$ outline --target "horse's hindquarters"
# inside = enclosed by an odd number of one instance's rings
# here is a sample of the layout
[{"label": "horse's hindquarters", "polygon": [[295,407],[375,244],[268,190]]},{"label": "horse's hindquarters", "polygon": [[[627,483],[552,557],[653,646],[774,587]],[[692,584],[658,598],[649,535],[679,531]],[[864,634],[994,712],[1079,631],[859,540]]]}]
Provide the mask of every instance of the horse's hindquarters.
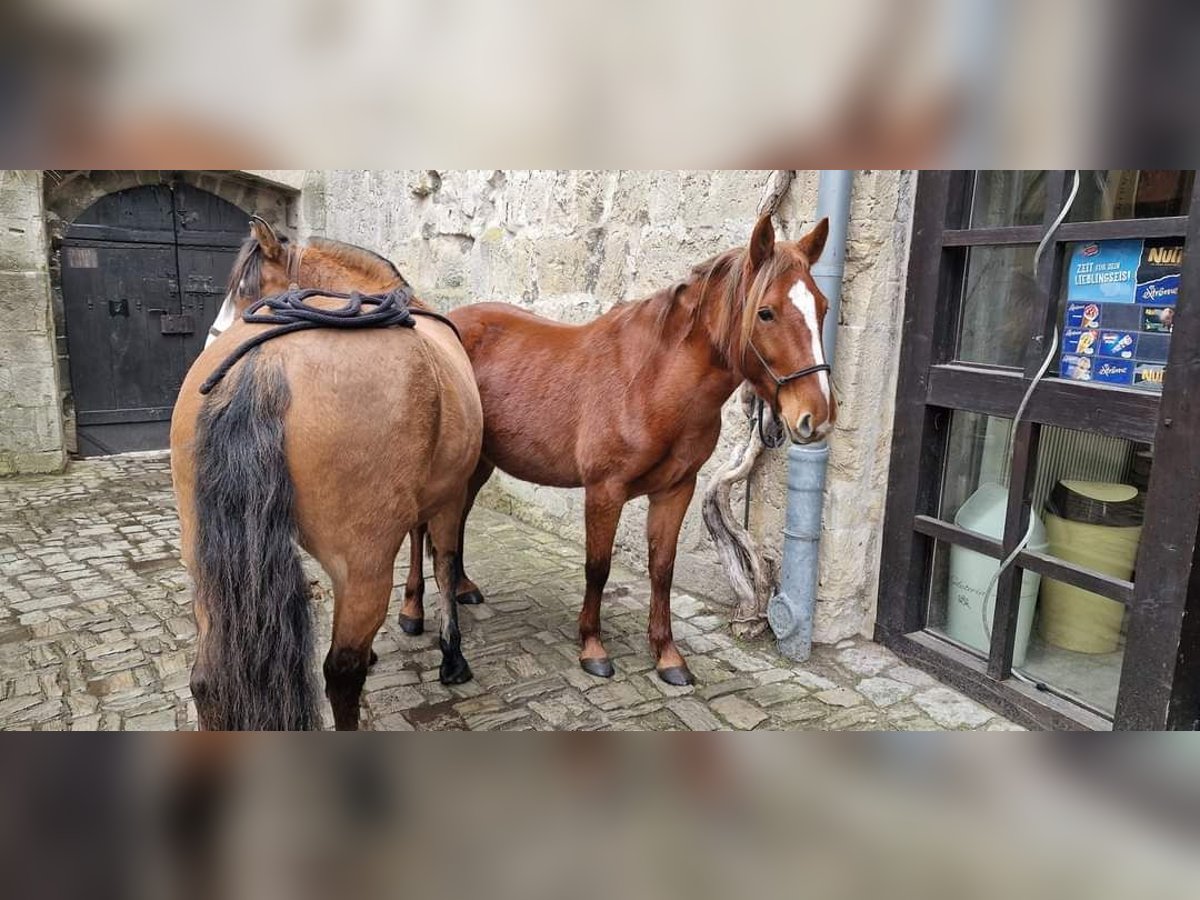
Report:
[{"label": "horse's hindquarters", "polygon": [[[326,546],[338,555],[351,548],[360,555],[363,545],[398,548],[405,532],[433,511],[459,497],[477,463],[482,437],[482,411],[470,363],[451,330],[441,323],[419,320],[416,327],[362,331],[310,330],[270,340],[252,355],[279,368],[292,396],[283,425],[287,463],[294,484],[297,519],[305,546],[317,555]],[[198,358],[187,375],[176,406],[172,427],[172,465],[183,530],[185,560],[189,557],[194,529],[192,506],[195,471],[194,448],[196,424],[205,403],[220,403],[243,371],[241,361],[205,400],[198,387],[239,343],[262,328],[238,322]]]},{"label": "horse's hindquarters", "polygon": [[292,387],[293,400],[285,427],[289,464],[295,484],[298,518],[304,542],[314,555],[344,558],[372,553],[394,557],[406,533],[434,510],[459,498],[478,459],[482,422],[477,391],[464,357],[461,373],[440,347],[410,328],[368,333],[311,332],[282,339],[275,348]]}]

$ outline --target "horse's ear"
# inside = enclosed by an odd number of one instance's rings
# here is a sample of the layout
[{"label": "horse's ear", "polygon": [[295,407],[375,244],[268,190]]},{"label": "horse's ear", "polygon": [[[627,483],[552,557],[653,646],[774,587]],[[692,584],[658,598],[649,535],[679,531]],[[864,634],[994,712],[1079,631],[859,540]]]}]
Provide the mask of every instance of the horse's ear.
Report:
[{"label": "horse's ear", "polygon": [[749,245],[749,256],[751,269],[756,272],[766,260],[770,258],[773,252],[775,240],[775,233],[770,213],[760,218],[753,231]]},{"label": "horse's ear", "polygon": [[814,228],[797,241],[798,248],[812,266],[820,259],[828,237],[829,229],[829,221],[826,217],[821,219]]},{"label": "horse's ear", "polygon": [[263,218],[256,216],[252,216],[250,225],[252,235],[258,243],[265,258],[272,260],[278,260],[282,255],[282,245],[273,228]]}]

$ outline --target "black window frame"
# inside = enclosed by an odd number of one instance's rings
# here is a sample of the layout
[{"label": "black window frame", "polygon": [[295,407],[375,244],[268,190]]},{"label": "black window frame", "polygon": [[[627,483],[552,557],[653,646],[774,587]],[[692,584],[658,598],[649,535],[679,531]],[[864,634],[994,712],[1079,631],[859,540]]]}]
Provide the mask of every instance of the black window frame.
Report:
[{"label": "black window frame", "polygon": [[[1036,246],[1063,205],[1073,172],[1046,171],[1046,212],[1041,226],[969,228],[974,171],[940,171],[918,173],[898,375],[875,637],[894,651],[1024,724],[1035,727],[1097,730],[1196,729],[1200,720],[1200,566],[1196,539],[1200,518],[1200,249],[1200,179],[1194,180],[1186,217],[1063,223],[1048,246],[1040,266],[1022,371],[955,362],[963,271],[970,247]],[[955,409],[1011,419],[1044,357],[1058,316],[1058,296],[1068,244],[1078,241],[1179,236],[1193,249],[1184,256],[1177,316],[1161,394],[1054,378],[1041,381],[1016,431],[1004,533],[999,542],[938,519],[939,500],[952,413]],[[1041,426],[1056,426],[1155,444],[1155,461],[1146,495],[1146,513],[1133,583],[1088,571],[1046,554],[1026,550],[998,581],[990,649],[985,662],[926,628],[927,600],[936,543],[958,544],[1000,560],[1014,550],[1028,526]],[[1112,720],[1049,690],[1012,676],[1021,568],[1096,592],[1126,605],[1129,623],[1116,708]]]}]

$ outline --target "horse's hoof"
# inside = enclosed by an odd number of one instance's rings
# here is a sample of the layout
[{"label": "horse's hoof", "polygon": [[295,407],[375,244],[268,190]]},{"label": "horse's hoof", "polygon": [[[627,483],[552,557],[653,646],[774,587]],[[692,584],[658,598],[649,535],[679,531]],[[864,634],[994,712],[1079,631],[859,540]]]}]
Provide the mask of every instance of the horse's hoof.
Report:
[{"label": "horse's hoof", "polygon": [[464,683],[472,680],[473,674],[465,658],[459,657],[458,661],[452,662],[442,661],[439,672],[439,679],[442,685],[455,685]]},{"label": "horse's hoof", "polygon": [[681,687],[693,685],[695,681],[694,677],[686,665],[680,665],[657,670],[657,674],[662,681],[672,686]]},{"label": "horse's hoof", "polygon": [[587,673],[594,676],[602,678],[611,678],[615,673],[615,669],[611,661],[608,657],[590,658],[582,658],[580,661],[581,668]]},{"label": "horse's hoof", "polygon": [[370,655],[368,664],[368,668],[373,667],[378,661],[378,655],[372,648]]},{"label": "horse's hoof", "polygon": [[424,618],[410,617],[400,612],[398,619],[401,630],[406,634],[410,636],[418,636],[424,633]]},{"label": "horse's hoof", "polygon": [[465,605],[477,605],[485,602],[482,594],[477,588],[468,592],[456,596],[457,603]]}]

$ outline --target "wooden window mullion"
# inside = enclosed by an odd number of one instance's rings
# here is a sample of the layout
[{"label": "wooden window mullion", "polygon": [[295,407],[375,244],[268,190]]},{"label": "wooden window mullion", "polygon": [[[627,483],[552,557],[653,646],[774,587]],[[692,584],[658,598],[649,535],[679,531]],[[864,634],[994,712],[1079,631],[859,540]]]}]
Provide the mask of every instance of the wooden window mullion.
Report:
[{"label": "wooden window mullion", "polygon": [[[1031,511],[1031,496],[1036,475],[1036,460],[1042,426],[1026,420],[1017,423],[1010,470],[1010,479],[1002,546],[1005,557],[1011,554],[1023,538],[1027,530]],[[1004,679],[1010,675],[1019,606],[1019,595],[1024,572],[1014,563],[1002,573],[997,581],[991,640],[989,651],[988,673],[991,678]]]},{"label": "wooden window mullion", "polygon": [[928,437],[936,427],[936,412],[925,405],[934,350],[934,336],[944,277],[942,261],[950,254],[943,251],[941,238],[951,206],[951,190],[955,172],[927,171],[918,176],[898,373],[888,493],[886,500],[884,526],[885,540],[881,556],[880,597],[877,630],[896,636],[919,630],[924,624],[927,580],[932,541],[913,530],[914,514],[929,503],[928,493],[940,473],[929,471],[939,465],[939,454],[931,453]]},{"label": "wooden window mullion", "polygon": [[[956,356],[963,289],[965,280],[967,251],[963,249],[951,249],[940,252],[941,263],[937,277],[936,315],[933,320],[933,340],[929,363],[934,364],[949,362]],[[968,225],[973,196],[973,171],[957,171],[949,174],[948,194],[945,220],[951,228]]]}]

